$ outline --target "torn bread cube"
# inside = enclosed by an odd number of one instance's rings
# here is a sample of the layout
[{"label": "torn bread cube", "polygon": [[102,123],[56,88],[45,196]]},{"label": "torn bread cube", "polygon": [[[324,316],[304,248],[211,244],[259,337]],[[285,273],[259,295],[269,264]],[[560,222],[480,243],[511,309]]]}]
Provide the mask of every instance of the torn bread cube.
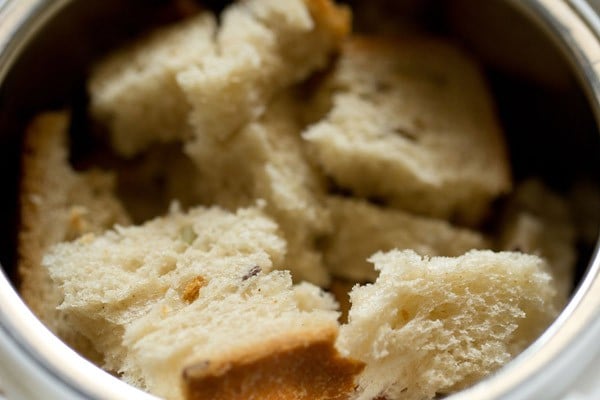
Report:
[{"label": "torn bread cube", "polygon": [[517,253],[473,250],[460,257],[423,257],[410,250],[379,253],[369,259],[381,273],[375,283],[355,287],[350,294],[352,306],[350,310],[348,323],[342,326],[337,344],[342,354],[366,362],[366,368],[359,378],[359,399],[387,398],[392,399],[430,399],[462,389],[495,371],[530,344],[556,318],[555,298],[556,292],[544,261],[536,256]]},{"label": "torn bread cube", "polygon": [[84,173],[75,172],[68,161],[68,136],[69,112],[48,112],[39,115],[31,122],[26,132],[23,151],[20,199],[21,211],[21,224],[18,236],[18,271],[21,282],[19,290],[23,299],[37,317],[52,331],[77,351],[92,360],[98,361],[99,357],[85,338],[72,331],[65,318],[56,308],[62,300],[62,293],[51,280],[47,270],[41,263],[44,252],[56,243],[73,240],[85,233],[103,231],[117,224],[128,225],[129,217],[114,194],[114,177],[112,173],[93,169]]},{"label": "torn bread cube", "polygon": [[413,215],[399,210],[380,207],[369,203],[363,200],[330,196],[327,200],[327,205],[331,212],[334,226],[333,233],[324,240],[324,257],[326,266],[334,276],[357,282],[373,282],[379,274],[367,260],[370,256],[379,251],[412,249],[421,255],[434,256],[459,256],[472,249],[490,248],[490,243],[482,234],[468,229],[455,227],[445,221]]},{"label": "torn bread cube", "polygon": [[183,304],[177,294],[169,295],[146,316],[134,322],[124,335],[124,343],[130,350],[127,361],[138,366],[152,392],[168,397],[179,383],[187,399],[269,398],[326,399],[330,395],[347,398],[354,393],[356,374],[362,370],[362,363],[342,357],[334,347],[338,332],[336,305],[332,298],[315,286],[307,293],[304,287],[293,286],[289,271],[273,271],[267,274],[259,272],[243,281],[246,276],[212,277],[200,291],[199,296],[190,304]]},{"label": "torn bread cube", "polygon": [[[120,228],[100,236],[85,236],[74,242],[55,246],[43,260],[56,284],[64,290],[64,300],[59,309],[70,317],[73,328],[88,337],[105,357],[105,368],[120,374],[124,380],[156,395],[170,399],[193,398],[214,389],[214,383],[236,376],[244,382],[270,369],[272,359],[285,354],[292,368],[310,363],[310,353],[315,347],[329,349],[327,362],[346,374],[337,382],[347,390],[354,389],[353,377],[362,365],[339,357],[333,347],[337,331],[337,305],[331,297],[315,286],[293,286],[289,272],[272,270],[281,265],[285,252],[285,241],[277,235],[277,225],[256,207],[238,210],[235,214],[216,208],[196,208],[185,214],[178,211],[136,227]],[[274,371],[278,385],[273,390],[288,390],[284,383],[296,378],[287,375],[291,370]],[[312,369],[309,382],[321,382],[328,370],[314,374]]]},{"label": "torn bread cube", "polygon": [[[195,130],[195,137],[206,135],[222,140],[262,114],[273,96],[283,89],[308,77],[312,72],[324,68],[350,30],[350,13],[348,9],[329,0],[250,0],[235,3],[223,12],[221,26],[216,38],[217,53],[205,59],[202,66],[192,65],[178,76],[178,81],[192,106],[190,120]],[[201,149],[201,142],[192,141],[188,146],[188,152],[192,155]]]},{"label": "torn bread cube", "polygon": [[573,289],[576,257],[577,252],[575,246],[576,232],[567,201],[544,186],[541,181],[530,179],[519,184],[509,200],[503,218],[497,245],[500,250],[515,251],[538,255],[547,261],[558,292],[557,299],[561,308],[565,305]]},{"label": "torn bread cube", "polygon": [[177,82],[177,73],[191,65],[200,65],[203,59],[215,51],[214,38],[217,27],[216,18],[210,12],[204,12],[198,15],[164,28],[159,29],[148,36],[111,54],[94,68],[89,80],[88,87],[90,94],[90,110],[95,119],[104,123],[109,131],[112,148],[124,156],[132,156],[147,148],[151,143],[184,140],[192,134],[188,122],[189,105]]},{"label": "torn bread cube", "polygon": [[454,220],[462,223],[477,224],[486,213],[491,200],[510,189],[511,183],[505,143],[494,110],[491,98],[479,68],[471,58],[452,44],[436,39],[409,39],[374,37],[355,37],[345,43],[338,64],[314,97],[319,104],[327,104],[323,97],[330,97],[331,108],[324,118],[307,129],[303,136],[310,143],[314,157],[338,185],[362,197],[373,197],[392,205],[418,214]]},{"label": "torn bread cube", "polygon": [[329,275],[323,264],[321,255],[314,245],[318,237],[331,229],[329,212],[322,202],[325,196],[325,183],[316,170],[307,161],[300,135],[301,130],[296,113],[297,103],[285,93],[276,99],[262,117],[247,125],[224,141],[206,136],[202,138],[200,146],[193,159],[201,174],[197,180],[199,194],[203,192],[205,204],[218,204],[231,209],[254,203],[258,198],[266,201],[266,210],[278,223],[288,244],[288,252],[283,266],[291,271],[295,281],[307,280],[325,287],[329,281]]},{"label": "torn bread cube", "polygon": [[[118,334],[128,324],[143,314],[170,289],[183,290],[186,284],[199,276],[210,278],[212,274],[228,272],[242,276],[255,267],[268,272],[281,262],[285,253],[285,243],[277,234],[277,225],[256,208],[243,209],[234,214],[215,208],[205,209],[200,207],[185,213],[174,210],[168,215],[154,219],[140,226],[118,227],[99,236],[91,234],[83,236],[74,242],[59,244],[46,253],[42,263],[49,271],[52,278],[64,293],[64,301],[59,307],[62,312],[73,317],[74,328],[88,337],[106,357],[106,369],[118,371],[127,353]],[[175,281],[180,282],[180,286],[173,287]],[[116,334],[107,334],[114,329]]]}]

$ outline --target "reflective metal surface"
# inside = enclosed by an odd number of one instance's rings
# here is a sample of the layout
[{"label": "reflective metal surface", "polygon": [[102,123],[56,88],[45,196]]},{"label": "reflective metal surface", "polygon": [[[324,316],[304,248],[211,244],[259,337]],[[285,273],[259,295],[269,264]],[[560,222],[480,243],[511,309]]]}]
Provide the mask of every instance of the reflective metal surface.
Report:
[{"label": "reflective metal surface", "polygon": [[[99,369],[79,356],[49,332],[29,310],[21,300],[4,273],[0,273],[0,360],[0,374],[2,378],[3,388],[11,399],[153,399],[155,398],[128,385]],[[69,0],[44,1],[40,0],[20,0],[8,2],[0,12],[0,83],[4,80],[18,56],[45,24],[70,2]]]},{"label": "reflective metal surface", "polygon": [[[457,399],[549,399],[558,398],[575,380],[579,374],[587,368],[598,351],[600,332],[600,258],[597,247],[586,276],[569,305],[549,330],[531,347],[495,376],[456,396]],[[585,2],[574,0],[568,2],[551,0],[529,0],[525,1],[513,0],[514,5],[524,11],[547,32],[563,50],[578,76],[582,86],[586,92],[597,121],[600,121],[600,45],[598,40],[600,36],[598,15]]]},{"label": "reflective metal surface", "polygon": [[[0,374],[4,388],[14,398],[31,399],[36,398],[57,399],[149,399],[153,398],[100,371],[91,364],[82,359],[47,331],[22,302],[5,275],[0,272],[0,360],[11,360],[10,365],[0,362]],[[451,397],[453,399],[556,399],[589,364],[595,353],[589,349],[597,349],[600,336],[600,256],[597,248],[588,272],[569,305],[554,324],[539,340],[499,373],[470,389]],[[598,122],[600,120],[600,21],[587,2],[580,0],[508,0],[512,5],[531,17],[558,45],[575,72]],[[69,0],[20,0],[4,2],[0,0],[0,83],[5,79],[20,54],[42,27],[70,2]]]}]

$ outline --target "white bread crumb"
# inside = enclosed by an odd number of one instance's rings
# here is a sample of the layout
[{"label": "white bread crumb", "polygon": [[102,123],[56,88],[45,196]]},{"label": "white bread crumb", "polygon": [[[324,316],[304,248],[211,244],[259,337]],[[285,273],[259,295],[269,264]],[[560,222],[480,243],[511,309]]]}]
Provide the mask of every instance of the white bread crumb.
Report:
[{"label": "white bread crumb", "polygon": [[[179,75],[178,80],[192,107],[190,120],[195,129],[196,138],[206,135],[222,140],[264,112],[269,101],[278,91],[304,79],[311,73],[326,66],[328,61],[350,29],[350,15],[348,9],[329,0],[249,0],[235,3],[223,12],[221,26],[216,39],[217,54],[206,58],[200,68],[193,65]],[[201,150],[201,143],[190,142],[187,150],[191,154]]]},{"label": "white bread crumb", "polygon": [[109,130],[112,147],[121,155],[132,156],[147,148],[152,142],[165,142],[184,139],[190,135],[191,130],[187,121],[190,107],[176,80],[177,73],[191,65],[200,64],[205,57],[215,51],[213,39],[217,28],[215,17],[207,11],[199,15],[158,30],[144,38],[111,54],[94,68],[88,83],[91,102],[90,107],[92,115],[98,120],[106,124]]},{"label": "white bread crumb", "polygon": [[556,292],[544,261],[538,257],[519,253],[483,251],[474,250],[456,258],[436,257],[422,257],[410,250],[375,254],[370,260],[381,273],[375,284],[354,287],[350,295],[352,304],[347,325],[342,326],[337,344],[343,354],[365,362],[367,366],[359,379],[360,389],[359,399],[371,399],[381,395],[391,399],[432,399],[438,394],[454,392],[472,384],[498,369],[526,347],[547,327],[557,314],[554,299]]},{"label": "white bread crumb", "polygon": [[322,97],[332,96],[331,109],[324,119],[311,127],[302,135],[311,145],[314,155],[326,173],[339,185],[362,197],[375,197],[411,212],[473,224],[478,223],[488,210],[491,199],[509,190],[511,186],[509,168],[503,136],[495,116],[491,99],[478,66],[464,53],[447,42],[431,39],[401,39],[374,37],[354,37],[344,44],[339,62],[316,96],[316,103],[326,104]]}]

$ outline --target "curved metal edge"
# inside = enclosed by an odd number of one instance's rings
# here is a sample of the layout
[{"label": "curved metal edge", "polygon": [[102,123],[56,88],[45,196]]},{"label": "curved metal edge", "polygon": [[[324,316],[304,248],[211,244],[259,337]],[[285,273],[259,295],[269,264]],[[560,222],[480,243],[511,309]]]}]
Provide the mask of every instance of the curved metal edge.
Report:
[{"label": "curved metal edge", "polygon": [[49,20],[68,4],[73,0],[14,0],[5,2],[4,7],[0,8],[1,13],[0,16],[0,86],[16,59],[31,40]]},{"label": "curved metal edge", "polygon": [[[0,366],[3,376],[3,381],[9,394],[16,387],[17,395],[22,396],[27,392],[35,394],[27,398],[38,398],[42,389],[46,399],[115,399],[158,400],[157,398],[133,387],[105,372],[80,356],[49,331],[26,306],[10,284],[4,273],[0,271],[0,355],[5,355],[10,361],[9,365]],[[19,336],[15,335],[19,331]]]},{"label": "curved metal edge", "polygon": [[572,8],[577,12],[584,22],[586,22],[589,28],[595,33],[597,38],[600,40],[600,16],[597,14],[600,13],[600,1],[596,1],[595,5],[588,0],[568,0]]},{"label": "curved metal edge", "polygon": [[[23,302],[0,268],[0,356],[6,357],[0,369],[6,392],[15,398],[34,398],[61,399],[124,399],[157,400],[156,398],[123,382],[98,368],[77,354],[51,333],[33,314]],[[24,0],[6,1],[0,0],[0,89],[8,73],[23,50],[46,23],[72,0]],[[18,337],[14,332],[21,332]]]},{"label": "curved metal edge", "polygon": [[[585,350],[600,334],[600,257],[597,249],[585,280],[565,311],[543,336],[505,369],[489,379],[452,397],[456,400],[509,398],[517,400],[534,397],[550,399],[560,394],[588,364],[580,356],[586,354]],[[44,388],[53,392],[56,398],[156,399],[99,370],[71,350],[45,328],[23,303],[4,275],[0,272],[0,343],[4,342],[4,353],[14,361],[14,370],[35,371]],[[582,24],[581,15],[560,0],[511,0],[545,28],[565,51],[579,75],[593,107],[597,120],[600,121],[600,45],[589,24]],[[6,8],[0,21],[0,82],[3,80],[21,51],[45,23],[70,0],[21,0],[0,4]],[[18,338],[10,333],[27,332],[26,338]],[[10,346],[21,351],[7,354]],[[65,371],[60,376],[53,371]],[[570,377],[565,376],[566,368]]]},{"label": "curved metal edge", "polygon": [[[590,364],[597,352],[596,348],[600,334],[600,243],[598,243],[584,280],[566,308],[546,332],[529,348],[493,376],[469,389],[450,397],[453,400],[520,399],[555,399],[561,396]],[[595,29],[600,26],[598,16],[579,0],[564,1],[560,0],[508,0],[523,12],[552,38],[570,63],[588,99],[598,124],[600,123],[600,30]]]}]

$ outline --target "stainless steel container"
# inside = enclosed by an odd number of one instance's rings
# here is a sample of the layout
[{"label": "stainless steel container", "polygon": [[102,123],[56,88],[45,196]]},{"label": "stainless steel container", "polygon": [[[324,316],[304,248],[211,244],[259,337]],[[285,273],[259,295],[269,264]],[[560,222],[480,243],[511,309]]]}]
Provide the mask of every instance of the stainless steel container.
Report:
[{"label": "stainless steel container", "polygon": [[[163,7],[166,0],[131,0],[125,5],[115,0],[98,1],[52,0],[0,0],[0,172],[3,190],[0,223],[1,260],[5,268],[0,276],[0,386],[11,399],[148,399],[152,397],[125,384],[82,359],[47,331],[22,302],[13,287],[14,272],[10,267],[14,260],[18,153],[19,135],[32,111],[64,103],[64,99],[82,95],[74,89],[81,84],[83,72],[99,51],[110,47],[120,39],[136,32],[137,28],[170,17]],[[600,256],[597,248],[587,253],[583,262],[587,268],[569,305],[544,335],[522,354],[495,375],[455,397],[463,399],[550,399],[559,397],[589,365],[593,357],[600,352]],[[523,16],[542,33],[546,42],[557,49],[572,75],[578,80],[585,106],[583,111],[592,122],[593,138],[581,151],[588,169],[597,169],[600,165],[600,149],[595,121],[600,123],[600,21],[588,2],[581,0],[505,0],[504,6]],[[567,131],[554,141],[572,141]]]}]

